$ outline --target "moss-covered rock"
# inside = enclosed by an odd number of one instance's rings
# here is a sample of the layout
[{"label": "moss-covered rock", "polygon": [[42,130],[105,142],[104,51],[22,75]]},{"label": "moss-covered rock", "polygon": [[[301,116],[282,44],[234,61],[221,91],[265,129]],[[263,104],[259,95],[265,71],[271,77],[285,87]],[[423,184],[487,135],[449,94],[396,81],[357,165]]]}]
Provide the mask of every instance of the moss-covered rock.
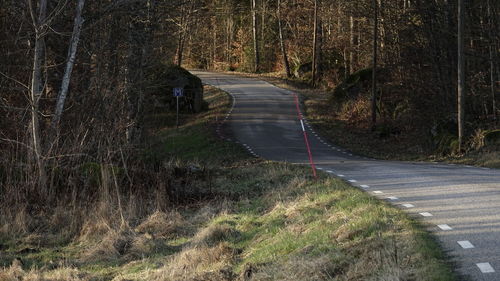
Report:
[{"label": "moss-covered rock", "polygon": [[484,133],[484,142],[485,146],[499,146],[500,144],[500,129],[495,129],[497,130],[490,130]]},{"label": "moss-covered rock", "polygon": [[335,88],[331,97],[331,102],[338,104],[342,104],[350,98],[358,96],[362,89],[367,86],[367,82],[371,81],[372,73],[372,68],[366,68],[368,69],[363,69],[353,73],[350,75],[341,83]]},{"label": "moss-covered rock", "polygon": [[294,68],[294,73],[295,77],[300,78],[304,78],[304,76],[308,73],[312,71],[312,64],[311,62],[307,62],[296,66],[295,70]]},{"label": "moss-covered rock", "polygon": [[155,100],[157,105],[162,106],[167,106],[171,108],[175,107],[175,100],[173,96],[173,88],[179,87],[184,88],[184,97],[180,98],[180,103],[181,109],[187,109],[195,113],[201,111],[203,107],[203,88],[201,79],[179,66],[171,64],[158,64],[152,68],[146,78],[147,88],[148,89],[147,94]]}]

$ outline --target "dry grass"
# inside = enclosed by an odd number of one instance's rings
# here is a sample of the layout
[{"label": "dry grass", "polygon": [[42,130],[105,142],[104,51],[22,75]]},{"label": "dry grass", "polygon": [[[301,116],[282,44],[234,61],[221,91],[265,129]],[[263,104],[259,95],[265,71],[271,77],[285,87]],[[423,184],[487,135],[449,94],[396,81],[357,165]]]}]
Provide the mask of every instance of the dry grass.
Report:
[{"label": "dry grass", "polygon": [[170,237],[179,233],[182,229],[187,227],[188,222],[186,222],[180,213],[176,211],[171,211],[166,213],[160,211],[156,211],[151,215],[144,221],[135,228],[135,231],[139,233],[146,233],[156,238],[163,238]]},{"label": "dry grass", "polygon": [[43,270],[37,270],[35,269],[27,271],[23,270],[19,265],[13,265],[6,269],[0,270],[0,281],[92,281],[92,278],[85,274],[74,268],[65,267],[47,271]]},{"label": "dry grass", "polygon": [[[173,150],[168,141],[186,140],[185,146],[175,151],[196,151],[207,156],[204,160],[213,160],[209,176],[202,176],[203,166],[196,173],[185,167],[194,163],[180,157],[163,165],[159,171],[135,175],[128,171],[131,177],[143,177],[143,181],[148,181],[152,175],[168,172],[168,177],[158,177],[146,183],[158,188],[150,189],[143,187],[123,189],[115,174],[127,177],[125,169],[102,165],[106,171],[96,169],[95,183],[100,183],[92,200],[83,201],[73,200],[71,208],[56,207],[35,212],[26,205],[17,209],[2,209],[0,244],[0,261],[5,268],[0,271],[0,280],[84,281],[111,280],[117,281],[142,280],[231,281],[242,280],[389,280],[452,280],[453,276],[435,243],[401,212],[367,196],[337,180],[324,176],[312,181],[309,169],[291,165],[249,159],[245,154],[232,153],[238,149],[234,145],[216,141],[203,123],[216,116],[207,112],[201,120],[195,121],[195,128],[186,125],[173,133],[168,128],[157,136],[166,141],[158,143],[169,155]],[[169,185],[161,180],[174,176],[177,192],[198,195],[180,198],[177,205],[165,199],[170,193],[164,191]],[[11,265],[16,256],[21,262]]]},{"label": "dry grass", "polygon": [[302,280],[306,281],[311,280],[333,280],[336,275],[336,268],[337,266],[332,258],[327,255],[311,258],[300,257],[302,258],[293,258],[283,264],[274,264],[262,266],[253,270],[255,271],[250,280],[254,280],[267,281],[276,280],[289,281]]},{"label": "dry grass", "polygon": [[195,280],[198,278],[202,278],[211,272],[215,272],[220,271],[232,264],[237,254],[235,250],[230,247],[227,243],[219,243],[216,245],[211,247],[206,245],[200,245],[186,248],[181,252],[173,257],[167,265],[154,273],[154,277],[152,280],[162,281],[177,280]]}]

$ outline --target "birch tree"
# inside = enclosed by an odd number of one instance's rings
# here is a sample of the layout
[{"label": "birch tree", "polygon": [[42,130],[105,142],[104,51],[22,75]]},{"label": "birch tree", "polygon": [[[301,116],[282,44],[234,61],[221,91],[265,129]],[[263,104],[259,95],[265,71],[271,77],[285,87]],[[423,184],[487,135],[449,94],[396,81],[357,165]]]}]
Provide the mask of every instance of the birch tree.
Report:
[{"label": "birch tree", "polygon": [[30,127],[31,131],[32,150],[38,170],[38,182],[43,191],[46,187],[47,181],[44,156],[43,155],[40,135],[39,108],[39,103],[43,92],[42,73],[42,69],[44,53],[44,41],[46,34],[46,30],[47,0],[39,0],[38,7],[35,7],[32,0],[28,0],[30,13],[35,33],[35,40],[33,52],[33,60],[30,95],[31,121]]},{"label": "birch tree", "polygon": [[63,78],[61,82],[61,87],[58,96],[55,111],[52,122],[53,129],[58,129],[62,113],[63,113],[65,101],[67,96],[72,72],[75,62],[77,49],[80,38],[81,31],[84,20],[82,16],[85,0],[78,0],[74,22],[73,30],[68,50],[67,59],[65,70]]},{"label": "birch tree", "polygon": [[258,72],[259,70],[260,59],[259,54],[258,45],[257,30],[257,26],[256,5],[256,0],[251,0],[251,4],[252,24],[253,46],[254,56],[254,72]]}]

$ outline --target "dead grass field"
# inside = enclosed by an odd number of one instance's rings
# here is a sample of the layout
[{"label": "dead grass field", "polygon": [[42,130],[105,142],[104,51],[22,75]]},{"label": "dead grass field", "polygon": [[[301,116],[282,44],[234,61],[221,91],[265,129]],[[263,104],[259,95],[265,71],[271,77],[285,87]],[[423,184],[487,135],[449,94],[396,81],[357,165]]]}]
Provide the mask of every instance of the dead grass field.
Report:
[{"label": "dead grass field", "polygon": [[[312,179],[308,168],[251,158],[240,147],[217,139],[213,132],[214,121],[227,110],[230,101],[224,93],[209,88],[205,94],[212,110],[199,114],[197,118],[184,116],[182,127],[177,130],[168,122],[159,122],[144,153],[146,161],[155,161],[181,169],[186,166],[193,179],[202,171],[210,175],[187,181],[183,176],[185,190],[178,191],[191,195],[176,203],[148,202],[149,209],[141,198],[126,195],[116,196],[112,187],[95,202],[88,202],[89,208],[81,209],[63,205],[38,213],[28,210],[11,215],[15,220],[0,220],[0,281],[37,280],[41,281],[154,280],[210,280],[434,280],[455,280],[455,275],[437,243],[420,224],[400,210],[374,198],[340,180],[321,174],[318,179]],[[111,179],[109,171],[100,173],[100,182],[105,183]]]}]

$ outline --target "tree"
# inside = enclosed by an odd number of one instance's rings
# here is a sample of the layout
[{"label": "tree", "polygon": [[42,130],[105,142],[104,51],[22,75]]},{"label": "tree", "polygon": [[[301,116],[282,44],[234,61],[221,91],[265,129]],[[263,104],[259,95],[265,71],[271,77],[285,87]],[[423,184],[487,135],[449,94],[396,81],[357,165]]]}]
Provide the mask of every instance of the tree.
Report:
[{"label": "tree", "polygon": [[251,0],[251,4],[252,22],[252,29],[253,41],[254,61],[254,72],[258,72],[259,71],[260,61],[258,45],[257,31],[257,27],[256,6],[256,0]]},{"label": "tree", "polygon": [[73,30],[68,51],[66,66],[63,78],[61,84],[61,88],[58,96],[57,101],[55,112],[52,121],[52,126],[54,129],[58,129],[60,121],[68,91],[71,75],[75,61],[78,44],[80,37],[83,21],[82,14],[85,2],[85,0],[79,0],[77,5],[75,18]]},{"label": "tree", "polygon": [[286,74],[289,79],[291,77],[291,73],[288,58],[284,41],[283,36],[282,24],[281,13],[281,0],[277,0],[277,11],[278,29],[279,39],[281,52]]},{"label": "tree", "polygon": [[317,52],[318,22],[318,0],[314,0],[314,6],[313,27],[313,36],[312,57],[312,82],[313,88],[316,84],[316,80],[317,64]]},{"label": "tree", "polygon": [[458,149],[461,153],[463,148],[464,134],[464,109],[465,87],[465,72],[464,65],[465,61],[464,52],[464,23],[465,17],[464,4],[464,0],[458,0],[458,32],[457,37],[458,41],[457,56],[457,103],[458,108],[457,112],[458,130]]},{"label": "tree", "polygon": [[39,178],[37,179],[43,191],[46,188],[47,180],[44,156],[43,154],[40,135],[39,108],[40,100],[43,92],[42,77],[42,69],[45,46],[44,40],[46,35],[47,24],[46,20],[47,8],[47,0],[40,0],[38,3],[38,9],[33,5],[32,0],[28,1],[33,26],[35,31],[35,41],[33,53],[33,62],[31,84],[30,94],[31,116],[31,126],[32,150],[37,165]]},{"label": "tree", "polygon": [[377,107],[376,103],[377,95],[377,60],[378,38],[378,0],[373,0],[373,37],[372,68],[372,85],[371,108],[371,114],[372,130],[374,130],[376,125],[377,119]]}]

